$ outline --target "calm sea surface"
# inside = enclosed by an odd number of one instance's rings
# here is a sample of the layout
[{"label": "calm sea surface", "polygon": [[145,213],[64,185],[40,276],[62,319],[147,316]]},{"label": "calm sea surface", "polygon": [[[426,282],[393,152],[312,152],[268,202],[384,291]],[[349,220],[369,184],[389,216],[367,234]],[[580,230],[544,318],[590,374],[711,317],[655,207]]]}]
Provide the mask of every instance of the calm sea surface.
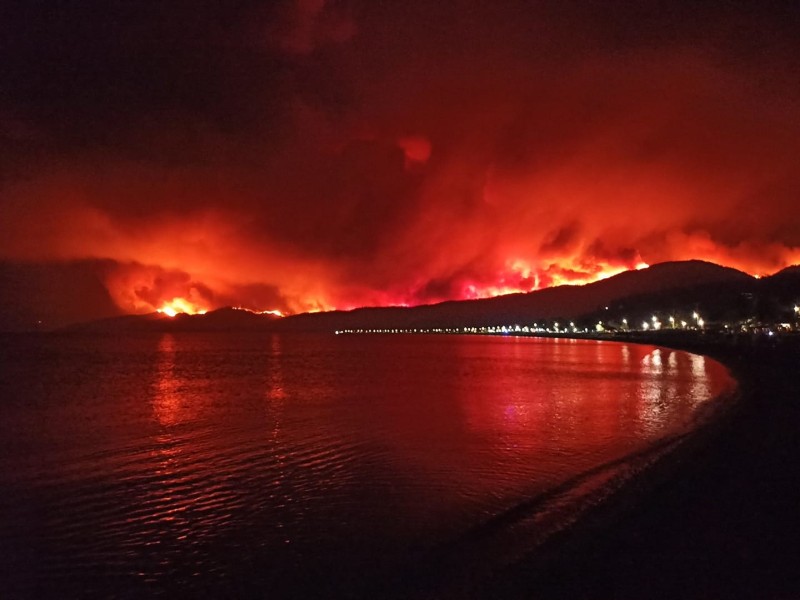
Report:
[{"label": "calm sea surface", "polygon": [[282,598],[411,596],[469,560],[486,569],[564,522],[656,448],[690,429],[715,397],[734,386],[723,366],[699,356],[633,344],[527,338],[460,336],[334,336],[247,334],[155,334],[132,336],[5,336],[0,351],[0,587],[3,597],[137,597],[157,595]]}]

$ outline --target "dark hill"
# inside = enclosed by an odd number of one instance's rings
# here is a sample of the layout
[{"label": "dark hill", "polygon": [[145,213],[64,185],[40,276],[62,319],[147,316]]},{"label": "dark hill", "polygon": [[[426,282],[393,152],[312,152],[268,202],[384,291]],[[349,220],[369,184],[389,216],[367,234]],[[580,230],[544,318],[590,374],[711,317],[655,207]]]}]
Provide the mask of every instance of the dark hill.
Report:
[{"label": "dark hill", "polygon": [[[722,289],[734,294],[748,293],[757,282],[767,286],[768,278],[760,282],[745,273],[703,261],[660,263],[643,270],[626,272],[585,286],[562,286],[526,293],[513,294],[480,300],[456,301],[413,307],[378,307],[320,313],[308,313],[282,318],[229,308],[220,309],[204,315],[179,315],[173,318],[157,314],[119,317],[71,327],[72,331],[262,331],[329,331],[349,329],[392,329],[439,328],[533,323],[537,320],[576,317],[594,313],[612,305],[617,306],[625,299],[637,297],[643,302],[672,297],[683,302],[694,301],[698,294],[719,294]],[[776,288],[796,289],[794,273],[784,273],[775,279]],[[781,297],[790,295],[790,291],[783,291]]]},{"label": "dark hill", "polygon": [[326,313],[303,314],[285,318],[275,324],[276,329],[286,331],[299,331],[349,329],[421,328],[477,326],[532,322],[537,320],[577,316],[598,310],[619,299],[634,295],[651,294],[663,291],[706,285],[710,286],[736,284],[745,285],[756,281],[751,276],[736,270],[701,261],[660,263],[643,270],[625,272],[605,280],[582,286],[561,286],[527,293],[513,294],[480,300],[458,301],[408,308],[364,308],[346,312],[335,311]]},{"label": "dark hill", "polygon": [[229,307],[225,307],[207,313],[203,315],[182,315],[189,318],[180,319],[181,314],[170,320],[174,322],[173,328],[177,331],[224,331],[247,330],[259,330],[268,329],[278,317],[270,314],[259,314],[244,310]]},{"label": "dark hill", "polygon": [[151,313],[143,315],[128,315],[90,322],[67,327],[62,331],[103,332],[119,332],[142,331],[176,332],[189,331],[251,331],[268,330],[278,318],[273,315],[253,313],[249,311],[227,307],[197,315],[180,314],[171,317],[158,313]]},{"label": "dark hill", "polygon": [[654,313],[664,319],[671,315],[680,320],[692,321],[692,314],[695,310],[709,323],[732,323],[748,321],[752,323],[794,323],[798,317],[794,307],[800,305],[800,268],[791,267],[768,277],[760,278],[735,278],[714,283],[706,283],[626,296],[610,303],[608,310],[597,310],[585,315],[580,320],[583,326],[595,323],[599,320],[606,322],[613,326],[619,326],[623,318],[627,318],[629,322],[637,324],[643,320],[649,320]]},{"label": "dark hill", "polygon": [[800,265],[792,265],[781,270],[777,272],[771,276],[764,279],[776,279],[796,277],[800,277]]},{"label": "dark hill", "polygon": [[70,332],[85,332],[122,333],[138,331],[162,331],[168,325],[169,317],[156,312],[142,315],[125,315],[117,317],[112,317],[89,322],[72,325],[60,329],[57,331]]}]

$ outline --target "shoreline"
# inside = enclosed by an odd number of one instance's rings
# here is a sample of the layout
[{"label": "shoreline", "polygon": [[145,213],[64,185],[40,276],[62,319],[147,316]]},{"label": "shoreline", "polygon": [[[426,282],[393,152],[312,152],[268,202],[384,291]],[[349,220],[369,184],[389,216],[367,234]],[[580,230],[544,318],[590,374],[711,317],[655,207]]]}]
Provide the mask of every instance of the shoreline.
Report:
[{"label": "shoreline", "polygon": [[800,403],[796,404],[794,380],[800,361],[800,340],[795,338],[746,340],[711,335],[693,336],[665,332],[647,335],[581,336],[604,340],[648,344],[705,355],[727,367],[739,386],[738,401],[711,420],[682,444],[581,517],[573,526],[553,536],[529,556],[501,571],[466,597],[558,599],[563,598],[800,598],[800,480],[800,435]]}]

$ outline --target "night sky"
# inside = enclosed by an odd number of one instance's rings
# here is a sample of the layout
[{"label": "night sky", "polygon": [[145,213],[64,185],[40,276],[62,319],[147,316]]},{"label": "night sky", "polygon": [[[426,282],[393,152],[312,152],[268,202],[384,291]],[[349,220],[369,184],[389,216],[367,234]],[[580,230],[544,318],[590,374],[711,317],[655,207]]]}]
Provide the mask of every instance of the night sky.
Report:
[{"label": "night sky", "polygon": [[22,0],[0,5],[0,326],[51,326],[120,313],[152,311],[178,298],[189,311],[231,305],[286,313],[372,305],[425,303],[590,281],[619,271],[668,260],[701,258],[760,275],[800,262],[800,8],[797,2],[430,1],[159,1],[83,0],[79,2]]}]

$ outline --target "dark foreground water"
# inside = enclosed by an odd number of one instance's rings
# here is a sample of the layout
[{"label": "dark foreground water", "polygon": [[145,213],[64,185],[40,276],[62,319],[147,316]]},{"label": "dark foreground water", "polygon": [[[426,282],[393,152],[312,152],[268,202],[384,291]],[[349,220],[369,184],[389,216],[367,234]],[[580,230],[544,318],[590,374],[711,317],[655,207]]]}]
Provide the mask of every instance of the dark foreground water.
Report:
[{"label": "dark foreground water", "polygon": [[638,468],[658,450],[694,426],[714,398],[734,385],[722,366],[703,357],[644,346],[589,341],[459,336],[327,336],[240,334],[169,334],[132,336],[7,336],[0,351],[0,585],[4,597],[137,597],[158,595],[273,598],[423,596],[422,590],[445,587],[514,559]]}]

